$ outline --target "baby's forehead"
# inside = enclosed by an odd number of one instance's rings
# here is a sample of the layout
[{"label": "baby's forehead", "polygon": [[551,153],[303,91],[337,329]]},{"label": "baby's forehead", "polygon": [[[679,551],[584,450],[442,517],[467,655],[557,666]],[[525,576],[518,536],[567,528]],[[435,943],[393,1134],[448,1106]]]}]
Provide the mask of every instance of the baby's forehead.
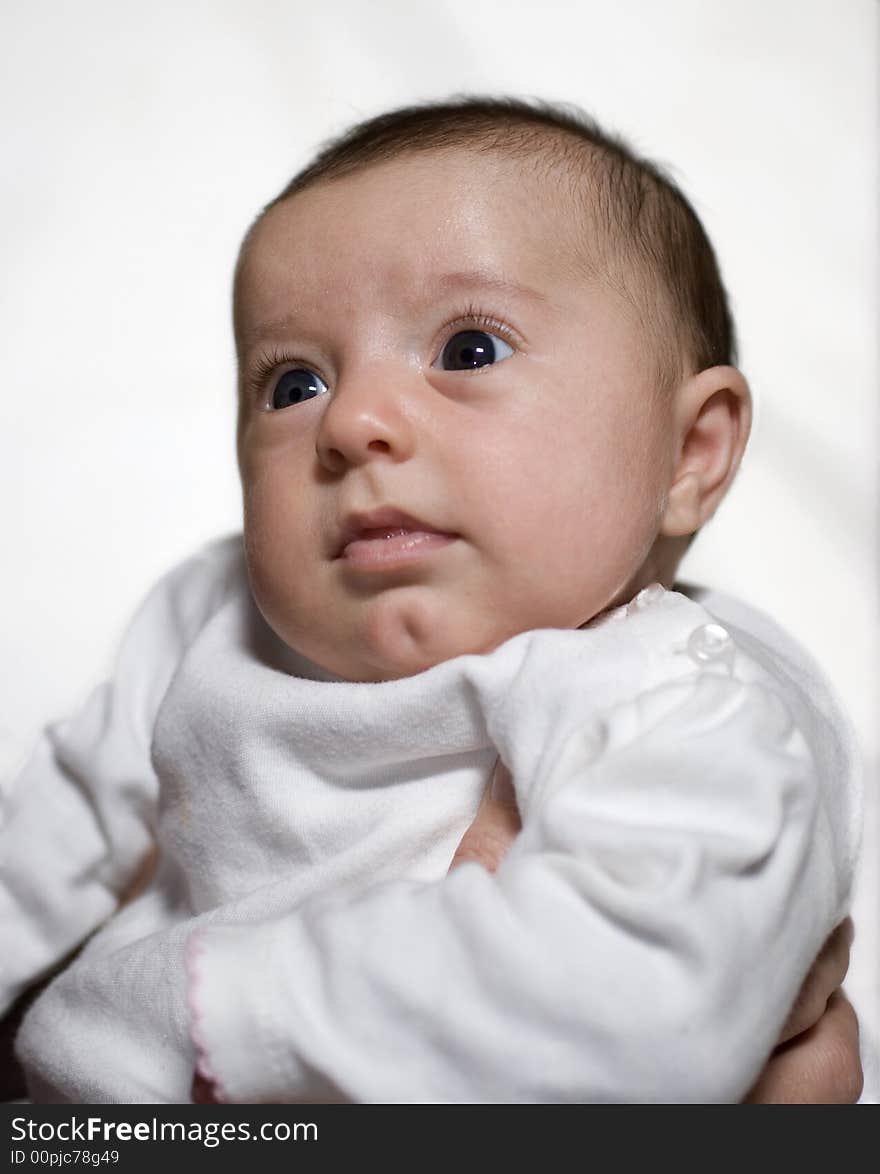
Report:
[{"label": "baby's forehead", "polygon": [[[371,274],[377,269],[461,270],[496,272],[511,281],[543,278],[548,274],[582,278],[598,269],[597,226],[582,196],[575,200],[530,159],[498,152],[482,154],[470,148],[405,154],[317,182],[270,206],[245,239],[238,269],[271,267],[274,255],[286,251],[291,260],[327,263],[327,281],[346,281],[346,260],[354,267],[367,256]],[[236,294],[250,293],[248,281]]]}]

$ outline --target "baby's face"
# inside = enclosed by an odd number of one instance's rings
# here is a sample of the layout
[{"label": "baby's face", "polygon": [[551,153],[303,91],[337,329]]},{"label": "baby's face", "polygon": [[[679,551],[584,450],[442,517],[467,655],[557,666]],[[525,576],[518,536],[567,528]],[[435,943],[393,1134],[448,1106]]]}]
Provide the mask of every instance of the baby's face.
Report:
[{"label": "baby's face", "polygon": [[[255,598],[268,623],[285,642],[329,671],[354,682],[406,677],[459,654],[490,651],[512,635],[535,627],[576,628],[653,577],[652,556],[674,461],[670,410],[652,394],[654,365],[636,324],[617,295],[574,272],[575,239],[563,207],[564,187],[537,178],[512,159],[460,151],[404,157],[307,190],[274,207],[255,230],[241,270],[235,323],[242,375],[239,441],[248,564]],[[383,509],[401,512],[404,519],[357,518]]]}]

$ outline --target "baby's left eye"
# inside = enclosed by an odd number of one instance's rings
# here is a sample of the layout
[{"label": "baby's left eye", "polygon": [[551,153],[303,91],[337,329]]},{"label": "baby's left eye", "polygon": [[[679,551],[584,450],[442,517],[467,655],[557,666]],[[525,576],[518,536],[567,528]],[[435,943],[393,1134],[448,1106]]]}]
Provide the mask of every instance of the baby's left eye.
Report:
[{"label": "baby's left eye", "polygon": [[483,330],[470,329],[456,333],[445,345],[439,359],[441,366],[446,370],[464,370],[482,367],[496,362],[513,354],[513,348],[504,340]]}]

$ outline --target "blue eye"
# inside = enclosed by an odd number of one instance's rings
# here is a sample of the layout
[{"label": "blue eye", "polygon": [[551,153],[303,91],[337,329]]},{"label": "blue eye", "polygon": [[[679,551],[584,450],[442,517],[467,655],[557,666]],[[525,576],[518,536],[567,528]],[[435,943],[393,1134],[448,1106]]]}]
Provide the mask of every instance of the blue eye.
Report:
[{"label": "blue eye", "polygon": [[513,349],[507,342],[485,331],[472,329],[458,332],[445,345],[440,357],[441,366],[446,370],[464,370],[477,368],[492,364],[513,354]]},{"label": "blue eye", "polygon": [[280,377],[275,385],[272,396],[272,409],[282,409],[306,401],[328,390],[326,384],[312,371],[301,367],[287,372]]}]

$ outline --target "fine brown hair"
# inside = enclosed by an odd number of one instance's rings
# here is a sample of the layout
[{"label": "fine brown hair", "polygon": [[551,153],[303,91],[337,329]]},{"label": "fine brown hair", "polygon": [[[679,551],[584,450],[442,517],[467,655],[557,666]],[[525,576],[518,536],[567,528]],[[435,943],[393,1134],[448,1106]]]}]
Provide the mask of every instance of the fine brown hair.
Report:
[{"label": "fine brown hair", "polygon": [[[260,213],[251,229],[277,204],[318,183],[327,182],[406,154],[466,148],[500,152],[569,178],[566,190],[572,217],[584,227],[587,246],[581,259],[591,276],[603,279],[632,306],[652,343],[657,359],[658,391],[676,385],[683,376],[716,365],[737,364],[735,329],[715,253],[697,214],[673,179],[656,163],[642,157],[620,136],[608,132],[578,106],[532,98],[457,95],[444,100],[405,106],[359,122],[323,144],[313,158]],[[249,238],[250,231],[242,244],[239,266]]]}]

